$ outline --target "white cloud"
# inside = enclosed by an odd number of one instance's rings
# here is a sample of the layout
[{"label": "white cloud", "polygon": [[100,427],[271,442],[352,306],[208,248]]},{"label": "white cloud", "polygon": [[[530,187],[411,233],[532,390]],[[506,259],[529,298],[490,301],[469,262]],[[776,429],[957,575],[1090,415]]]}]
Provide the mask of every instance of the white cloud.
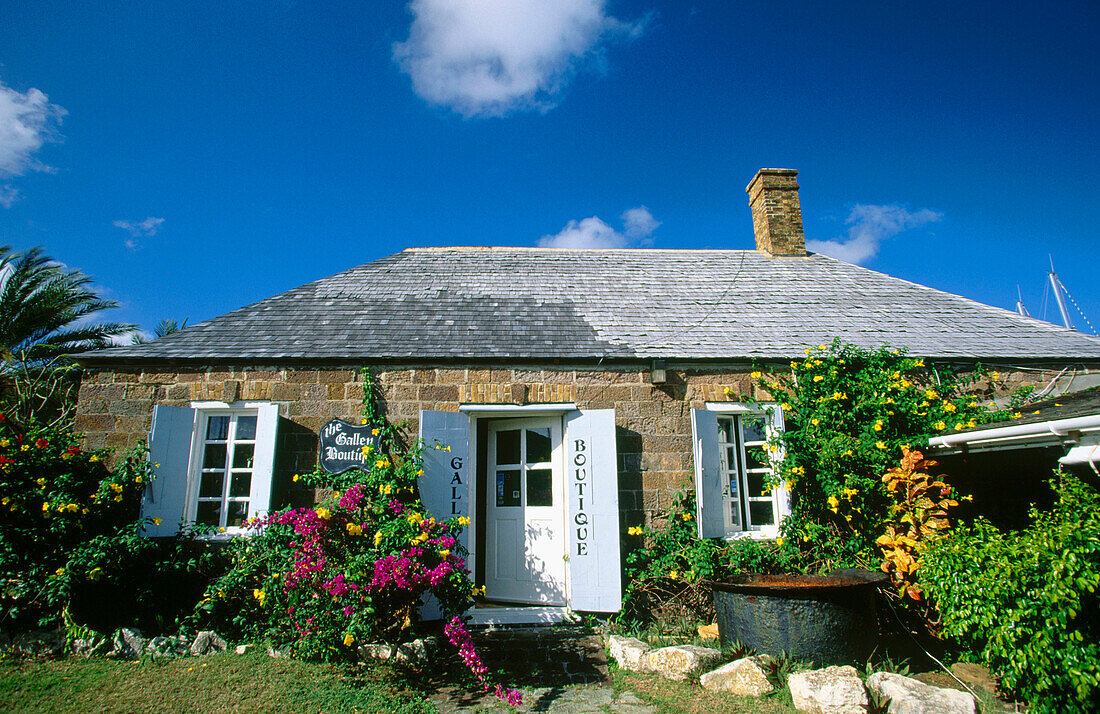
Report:
[{"label": "white cloud", "polygon": [[393,45],[393,55],[400,68],[411,76],[415,93],[430,103],[446,106],[467,117],[478,116],[502,116],[516,110],[532,109],[546,111],[554,107],[572,75],[601,54],[603,44],[613,38],[635,38],[644,31],[648,18],[626,23],[604,13],[605,0],[412,0],[407,7],[414,17],[407,40]]},{"label": "white cloud", "polygon": [[20,191],[9,184],[0,185],[0,205],[4,208],[10,208],[20,197]]},{"label": "white cloud", "polygon": [[[155,235],[165,220],[164,218],[151,216],[141,221],[118,220],[114,221],[112,225],[128,232],[133,238],[144,237],[149,237]],[[128,239],[123,242],[127,248],[135,249],[138,245],[136,240]]]},{"label": "white cloud", "polygon": [[645,238],[652,234],[661,223],[655,220],[647,207],[643,206],[638,207],[629,209],[623,213],[621,217],[624,223],[624,232],[627,237],[632,238]]},{"label": "white cloud", "polygon": [[[33,87],[22,94],[0,82],[0,177],[11,177],[23,175],[29,171],[49,171],[49,167],[37,160],[34,155],[46,142],[57,139],[56,129],[66,112],[62,107],[49,102],[47,95]],[[3,186],[3,195],[9,197],[8,206],[14,199],[11,186]]]},{"label": "white cloud", "polygon": [[847,238],[823,241],[807,240],[807,248],[812,251],[825,254],[850,263],[860,264],[876,255],[881,242],[905,230],[941,220],[944,214],[928,209],[911,212],[897,204],[883,205],[856,204],[845,222],[849,226]]},{"label": "white cloud", "polygon": [[540,247],[567,249],[594,249],[623,248],[637,242],[644,242],[661,223],[655,220],[646,207],[641,206],[626,210],[621,217],[624,223],[624,229],[621,233],[596,216],[568,222],[564,228],[556,234],[544,236],[537,242]]}]

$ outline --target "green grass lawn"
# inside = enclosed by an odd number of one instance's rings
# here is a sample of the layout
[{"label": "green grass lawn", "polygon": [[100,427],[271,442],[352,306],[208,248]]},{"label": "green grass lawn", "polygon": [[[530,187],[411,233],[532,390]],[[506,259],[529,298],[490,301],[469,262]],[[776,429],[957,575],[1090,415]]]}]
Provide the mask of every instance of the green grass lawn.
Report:
[{"label": "green grass lawn", "polygon": [[134,662],[76,659],[54,660],[11,660],[0,662],[0,711],[11,712],[214,712],[385,712],[393,714],[413,714],[435,712],[434,706],[426,702],[424,694],[402,685],[387,668],[342,667],[271,658],[261,652],[240,656],[225,653],[206,657]]}]

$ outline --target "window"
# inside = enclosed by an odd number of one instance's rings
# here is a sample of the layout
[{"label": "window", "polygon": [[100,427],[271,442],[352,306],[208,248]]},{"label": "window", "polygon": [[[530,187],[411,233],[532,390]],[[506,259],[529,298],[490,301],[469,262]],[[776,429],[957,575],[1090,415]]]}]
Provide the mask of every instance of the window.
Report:
[{"label": "window", "polygon": [[255,453],[257,417],[254,409],[247,412],[226,414],[202,413],[204,425],[200,432],[202,439],[200,446],[201,459],[194,519],[197,524],[228,528],[238,528],[244,525],[248,513]]},{"label": "window", "polygon": [[157,405],[154,409],[153,424],[149,442],[150,457],[154,464],[155,477],[143,495],[142,516],[160,520],[147,527],[144,534],[154,536],[175,535],[181,522],[192,522],[224,529],[228,534],[245,533],[244,522],[265,512],[270,508],[278,412],[278,406],[267,403],[236,405],[206,402],[195,404],[192,408]]},{"label": "window", "polygon": [[696,478],[697,518],[701,537],[775,537],[782,518],[788,511],[787,493],[783,488],[767,488],[774,456],[768,450],[767,440],[777,430],[782,428],[782,410],[777,406],[768,406],[762,412],[739,404],[710,404],[706,410],[692,410]]}]

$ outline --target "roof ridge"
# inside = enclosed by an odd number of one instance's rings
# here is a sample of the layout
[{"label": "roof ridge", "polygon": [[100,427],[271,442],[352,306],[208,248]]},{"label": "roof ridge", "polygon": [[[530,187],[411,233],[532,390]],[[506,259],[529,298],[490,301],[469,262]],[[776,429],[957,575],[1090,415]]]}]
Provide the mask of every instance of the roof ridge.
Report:
[{"label": "roof ridge", "polygon": [[760,253],[755,249],[687,248],[557,248],[533,246],[425,246],[404,248],[401,253],[416,252],[479,251],[513,251],[536,252],[610,252],[633,253],[702,253],[706,252],[715,253]]}]

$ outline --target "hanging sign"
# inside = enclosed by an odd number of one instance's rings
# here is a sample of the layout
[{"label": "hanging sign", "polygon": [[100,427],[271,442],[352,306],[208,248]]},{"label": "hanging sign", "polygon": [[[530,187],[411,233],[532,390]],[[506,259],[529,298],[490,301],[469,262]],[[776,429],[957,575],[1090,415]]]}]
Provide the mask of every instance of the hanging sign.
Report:
[{"label": "hanging sign", "polygon": [[380,427],[372,425],[354,425],[339,419],[333,419],[320,430],[320,466],[328,473],[339,474],[354,468],[366,468],[367,463],[363,451],[363,447],[370,445],[373,453],[378,453],[381,438],[371,433]]}]

